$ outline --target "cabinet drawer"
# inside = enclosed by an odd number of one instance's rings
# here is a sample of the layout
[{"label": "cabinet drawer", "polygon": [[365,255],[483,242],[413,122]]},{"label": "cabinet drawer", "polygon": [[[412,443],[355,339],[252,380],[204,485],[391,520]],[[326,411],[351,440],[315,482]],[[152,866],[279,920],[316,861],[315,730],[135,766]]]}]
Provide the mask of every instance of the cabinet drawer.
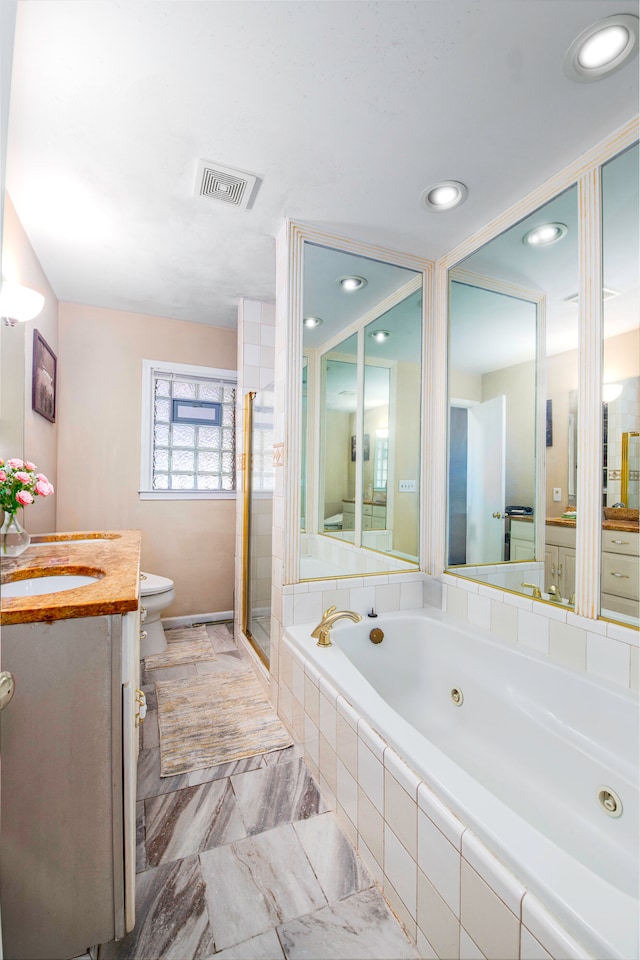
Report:
[{"label": "cabinet drawer", "polygon": [[511,540],[529,541],[533,542],[534,538],[534,524],[535,523],[515,520],[511,520],[510,530]]},{"label": "cabinet drawer", "polygon": [[639,601],[603,593],[601,595],[601,615],[606,617],[608,613],[623,614],[632,617],[639,617]]},{"label": "cabinet drawer", "polygon": [[639,579],[640,567],[638,558],[606,553],[602,554],[602,578],[601,587],[603,593],[626,598],[637,601],[639,596]]},{"label": "cabinet drawer", "polygon": [[372,516],[373,510],[373,504],[369,503],[363,503],[362,508],[362,512],[363,516]]},{"label": "cabinet drawer", "polygon": [[376,518],[386,519],[386,505],[377,505],[373,504],[373,517]]},{"label": "cabinet drawer", "polygon": [[545,528],[545,543],[561,546],[575,547],[576,531],[574,527],[563,527],[547,524]]},{"label": "cabinet drawer", "polygon": [[629,533],[617,531],[606,530],[602,530],[602,552],[621,554],[633,556],[638,556],[639,550],[639,541],[640,535],[637,533]]},{"label": "cabinet drawer", "polygon": [[372,518],[370,514],[368,515],[363,512],[362,521],[362,530],[372,529]]},{"label": "cabinet drawer", "polygon": [[355,503],[351,502],[347,502],[343,501],[343,514],[350,514],[355,515]]},{"label": "cabinet drawer", "polygon": [[376,516],[375,513],[372,519],[371,529],[381,530],[386,528],[386,519],[383,517]]}]

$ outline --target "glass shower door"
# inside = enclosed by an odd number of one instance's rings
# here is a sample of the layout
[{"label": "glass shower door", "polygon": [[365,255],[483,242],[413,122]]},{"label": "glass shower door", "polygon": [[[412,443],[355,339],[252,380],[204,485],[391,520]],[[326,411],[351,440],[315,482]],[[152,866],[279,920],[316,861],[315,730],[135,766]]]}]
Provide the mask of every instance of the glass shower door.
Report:
[{"label": "glass shower door", "polygon": [[272,528],[272,514],[274,482],[273,446],[274,392],[273,385],[260,391],[248,393],[245,398],[245,454],[246,458],[244,516],[244,609],[243,626],[245,634],[263,662],[268,666],[270,654]]}]

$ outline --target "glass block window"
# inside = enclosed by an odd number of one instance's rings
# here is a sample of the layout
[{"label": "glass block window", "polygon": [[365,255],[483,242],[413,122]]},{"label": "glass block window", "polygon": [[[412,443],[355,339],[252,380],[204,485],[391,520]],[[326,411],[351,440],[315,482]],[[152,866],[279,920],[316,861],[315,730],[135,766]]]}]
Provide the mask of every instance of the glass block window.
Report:
[{"label": "glass block window", "polygon": [[[152,361],[143,361],[143,429],[143,463],[140,493],[194,498],[233,494],[236,488],[236,381],[234,372],[180,365],[154,365]],[[149,436],[145,450],[145,419],[149,423]],[[145,417],[145,390],[149,410]]]},{"label": "glass block window", "polygon": [[376,437],[374,459],[374,481],[373,486],[375,490],[380,491],[386,490],[387,486],[388,464],[388,438]]}]

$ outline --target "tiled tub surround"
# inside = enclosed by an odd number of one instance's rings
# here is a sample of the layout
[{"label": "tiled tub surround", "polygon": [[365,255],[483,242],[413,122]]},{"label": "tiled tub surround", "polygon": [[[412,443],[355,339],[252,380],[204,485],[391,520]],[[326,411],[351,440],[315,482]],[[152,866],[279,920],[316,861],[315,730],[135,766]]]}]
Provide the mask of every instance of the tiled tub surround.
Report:
[{"label": "tiled tub surround", "polygon": [[401,558],[380,553],[374,550],[364,550],[351,544],[339,534],[335,536],[302,533],[300,543],[300,574],[303,579],[307,577],[305,564],[309,570],[308,578],[331,576],[331,573],[323,572],[315,573],[310,561],[316,561],[330,568],[334,576],[354,576],[366,574],[384,574],[390,571],[405,571],[415,569],[415,564]]},{"label": "tiled tub surround", "polygon": [[[362,625],[334,627],[334,648],[320,651],[308,637],[309,626],[288,629],[281,647],[279,696],[280,712],[346,830],[425,957],[457,958],[628,957],[637,955],[637,907],[632,879],[627,874],[627,894],[607,881],[621,882],[623,866],[603,880],[531,826],[395,713],[372,688],[341,650]],[[557,773],[582,790],[579,799],[569,797],[558,830],[583,858],[593,852],[593,860],[604,868],[625,857],[625,841],[615,844],[616,831],[626,833],[637,807],[633,795],[633,752],[618,761],[620,730],[636,731],[633,695],[554,666],[544,656],[520,654],[479,631],[462,631],[459,623],[445,642],[448,649],[469,640],[471,644],[446,666],[430,662],[430,670],[442,670],[441,692],[434,696],[425,691],[416,702],[417,713],[426,715],[425,704],[441,695],[443,711],[450,707],[444,730],[468,716],[473,731],[481,725],[485,710],[490,737],[523,725],[514,737],[515,755],[508,757],[503,743],[497,757],[499,767],[518,776],[508,778],[503,790],[512,791],[536,763],[542,765],[546,755],[539,743],[545,700],[536,706],[533,689],[522,688],[511,714],[495,706],[503,691],[513,696],[520,666],[525,677],[544,672],[552,699],[546,715],[551,720],[570,702],[569,724],[586,737],[596,723],[611,723],[608,736],[591,752],[593,771],[580,763],[581,750],[570,746]],[[408,702],[416,666],[393,656],[393,648],[411,638],[408,628],[394,638],[392,621],[404,619],[402,614],[366,622],[365,644],[382,663],[382,675],[388,678],[394,660],[408,671],[398,691],[397,704]],[[624,790],[625,813],[619,820],[609,819],[597,806],[594,789],[602,783]],[[366,637],[372,624],[388,631],[389,646],[374,647]],[[546,812],[550,792],[542,791],[524,816]],[[460,685],[466,698],[461,712],[450,703],[449,690]],[[537,728],[527,742],[524,720],[538,711]],[[613,772],[602,769],[610,751],[619,768]],[[553,730],[547,737],[548,747],[563,748]],[[442,615],[430,610],[425,619],[433,625]],[[471,731],[467,728],[458,745],[465,750]],[[484,688],[490,693],[481,707],[476,706]],[[635,852],[636,842],[628,838],[626,850]],[[536,789],[537,771],[527,790]],[[476,741],[476,755],[483,749]]]}]

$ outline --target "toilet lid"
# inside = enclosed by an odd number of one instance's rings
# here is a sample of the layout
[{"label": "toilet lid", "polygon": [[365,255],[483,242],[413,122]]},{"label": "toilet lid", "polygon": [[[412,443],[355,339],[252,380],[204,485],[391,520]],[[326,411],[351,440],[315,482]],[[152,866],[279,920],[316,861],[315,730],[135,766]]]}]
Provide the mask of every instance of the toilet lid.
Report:
[{"label": "toilet lid", "polygon": [[145,579],[141,579],[140,584],[140,592],[141,596],[147,596],[169,591],[174,588],[174,583],[171,579],[156,575],[151,574],[144,572]]}]

